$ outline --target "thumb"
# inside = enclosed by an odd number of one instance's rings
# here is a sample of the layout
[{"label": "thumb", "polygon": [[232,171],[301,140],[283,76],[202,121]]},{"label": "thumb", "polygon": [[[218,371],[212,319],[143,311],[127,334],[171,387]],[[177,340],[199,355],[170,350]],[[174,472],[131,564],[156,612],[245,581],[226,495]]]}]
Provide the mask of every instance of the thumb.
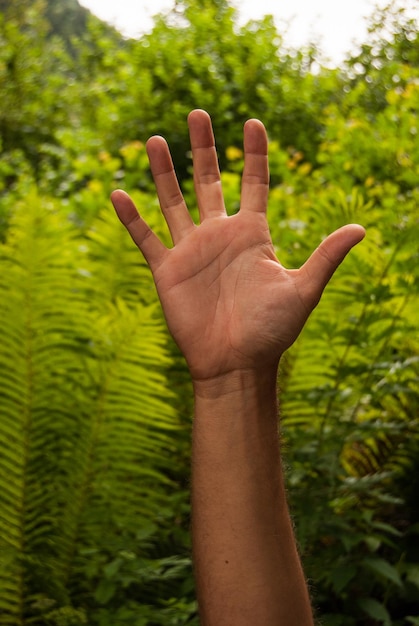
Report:
[{"label": "thumb", "polygon": [[308,307],[314,308],[318,302],[325,287],[338,267],[352,248],[364,238],[365,234],[365,229],[361,226],[357,224],[349,224],[335,231],[326,238],[311,255],[299,271],[299,290]]}]

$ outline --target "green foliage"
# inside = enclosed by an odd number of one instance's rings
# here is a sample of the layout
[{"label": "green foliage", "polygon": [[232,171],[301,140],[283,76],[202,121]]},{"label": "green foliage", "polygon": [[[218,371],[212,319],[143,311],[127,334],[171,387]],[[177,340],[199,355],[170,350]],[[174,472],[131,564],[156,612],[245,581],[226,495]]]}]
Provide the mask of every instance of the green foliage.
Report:
[{"label": "green foliage", "polygon": [[0,354],[1,438],[0,459],[2,491],[0,514],[0,623],[11,625],[23,622],[61,624],[84,623],[102,622],[99,615],[112,599],[115,611],[124,605],[126,597],[134,593],[136,612],[157,578],[161,593],[188,570],[188,560],[154,556],[154,545],[171,537],[181,499],[172,464],[178,453],[175,442],[179,435],[179,425],[169,404],[171,397],[163,370],[168,361],[162,322],[154,304],[145,302],[151,281],[136,253],[108,211],[99,216],[85,235],[81,235],[56,202],[41,200],[34,189],[15,209],[6,242],[1,248],[0,311],[3,344]]},{"label": "green foliage", "polygon": [[71,13],[80,26],[76,34],[71,19],[62,31],[56,21],[58,4],[25,1],[0,4],[0,152],[0,329],[0,624],[177,626],[197,623],[189,558],[188,505],[190,388],[185,366],[167,335],[149,272],[109,208],[109,191],[120,186],[132,192],[141,212],[166,242],[170,243],[150,181],[144,141],[158,131],[169,139],[189,205],[194,208],[185,116],[193,106],[207,108],[214,120],[229,212],[239,207],[242,123],[250,116],[262,117],[270,133],[271,190],[269,220],[280,260],[288,267],[300,265],[325,234],[347,222],[361,222],[367,229],[367,238],[343,263],[301,336],[283,360],[281,370],[283,447],[288,470],[289,495],[305,567],[313,588],[314,603],[325,626],[416,624],[419,616],[419,508],[417,500],[419,468],[418,249],[419,156],[417,138],[418,86],[417,23],[395,4],[371,17],[369,40],[340,70],[311,69],[317,50],[286,50],[270,17],[239,27],[235,9],[225,0],[181,0],[171,12],[156,18],[153,31],[136,41],[125,41],[94,17]]},{"label": "green foliage", "polygon": [[419,367],[416,325],[418,301],[417,243],[419,232],[417,208],[419,173],[415,156],[408,164],[400,160],[400,154],[415,154],[416,146],[409,132],[404,134],[394,122],[395,114],[410,128],[410,114],[416,107],[416,72],[411,70],[411,82],[394,97],[388,93],[389,106],[368,123],[360,106],[349,122],[334,106],[327,122],[327,137],[318,156],[319,167],[310,174],[305,162],[291,158],[285,183],[272,191],[271,214],[280,217],[276,236],[281,245],[278,252],[287,266],[303,263],[314,242],[346,222],[361,222],[367,229],[367,240],[352,253],[332,281],[299,341],[289,352],[284,367],[282,407],[285,443],[290,467],[290,497],[299,523],[297,528],[308,574],[314,582],[316,599],[326,624],[357,624],[367,615],[378,623],[397,624],[405,615],[403,607],[417,610],[418,587],[408,574],[415,559],[417,509],[410,506],[408,493],[400,490],[402,476],[408,476],[417,493]]}]

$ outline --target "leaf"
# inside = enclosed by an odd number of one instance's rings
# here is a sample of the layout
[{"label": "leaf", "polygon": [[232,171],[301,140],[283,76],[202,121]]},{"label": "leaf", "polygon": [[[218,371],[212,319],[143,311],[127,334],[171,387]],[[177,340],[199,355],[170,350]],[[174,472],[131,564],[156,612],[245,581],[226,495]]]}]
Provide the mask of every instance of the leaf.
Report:
[{"label": "leaf", "polygon": [[407,564],[406,567],[407,572],[406,577],[406,581],[414,585],[419,589],[419,565],[415,564]]},{"label": "leaf", "polygon": [[391,618],[385,606],[376,600],[372,598],[365,598],[357,601],[358,606],[370,617],[387,626],[391,626]]},{"label": "leaf", "polygon": [[354,565],[350,565],[346,566],[342,566],[331,571],[331,579],[333,588],[337,594],[341,594],[341,593],[347,586],[350,581],[356,576],[357,572],[357,567]]},{"label": "leaf", "polygon": [[403,584],[398,570],[387,561],[383,559],[379,558],[366,558],[368,559],[363,559],[362,564],[380,576],[390,581],[399,587],[403,587]]},{"label": "leaf", "polygon": [[103,569],[106,578],[111,579],[113,578],[120,568],[124,561],[120,558],[118,558],[106,565]]},{"label": "leaf", "polygon": [[104,605],[108,603],[112,598],[115,593],[116,589],[116,585],[114,581],[113,581],[108,578],[103,578],[99,583],[94,594],[95,600],[100,604]]}]

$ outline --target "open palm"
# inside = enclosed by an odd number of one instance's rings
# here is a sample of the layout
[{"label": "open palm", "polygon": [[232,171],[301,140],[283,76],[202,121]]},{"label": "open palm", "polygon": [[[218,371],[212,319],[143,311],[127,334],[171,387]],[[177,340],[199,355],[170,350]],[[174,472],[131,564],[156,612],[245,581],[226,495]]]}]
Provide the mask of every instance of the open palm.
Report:
[{"label": "open palm", "polygon": [[310,313],[317,303],[326,284],[351,247],[363,238],[364,230],[358,225],[345,226],[328,237],[299,270],[287,270],[281,266],[275,255],[266,218],[269,183],[266,131],[259,120],[248,120],[244,130],[245,165],[243,174],[240,212],[233,216],[226,216],[214,140],[210,118],[204,111],[196,110],[188,118],[194,165],[194,181],[200,216],[200,226],[193,223],[180,191],[167,144],[161,137],[152,137],[146,145],[160,203],[171,233],[174,245],[171,249],[166,248],[140,216],[128,195],[121,191],[113,192],[112,199],[117,213],[150,265],[169,328],[185,357],[195,380],[211,378],[238,369],[252,369],[274,364],[297,337]]}]

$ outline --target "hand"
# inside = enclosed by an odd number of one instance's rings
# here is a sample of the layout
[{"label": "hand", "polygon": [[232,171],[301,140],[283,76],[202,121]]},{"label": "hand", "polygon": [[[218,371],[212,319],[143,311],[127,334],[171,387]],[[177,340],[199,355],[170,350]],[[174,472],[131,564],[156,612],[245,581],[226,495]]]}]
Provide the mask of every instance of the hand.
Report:
[{"label": "hand", "polygon": [[169,227],[174,245],[171,249],[166,248],[141,217],[127,194],[119,190],[112,193],[112,201],[120,219],[145,257],[151,269],[169,329],[185,357],[194,380],[206,380],[238,370],[255,370],[265,367],[277,367],[281,355],[296,339],[309,315],[319,300],[323,290],[336,269],[350,249],[364,237],[364,229],[357,225],[348,225],[336,231],[320,244],[300,270],[288,270],[282,267],[275,255],[266,218],[269,179],[266,130],[259,120],[249,120],[244,126],[244,150],[245,156],[240,210],[234,217],[226,214],[210,117],[203,110],[194,110],[188,117],[194,167],[194,181],[200,217],[200,226],[195,225],[189,214],[178,184],[167,144],[162,137],[152,137],[147,143],[147,151],[162,211]]}]

